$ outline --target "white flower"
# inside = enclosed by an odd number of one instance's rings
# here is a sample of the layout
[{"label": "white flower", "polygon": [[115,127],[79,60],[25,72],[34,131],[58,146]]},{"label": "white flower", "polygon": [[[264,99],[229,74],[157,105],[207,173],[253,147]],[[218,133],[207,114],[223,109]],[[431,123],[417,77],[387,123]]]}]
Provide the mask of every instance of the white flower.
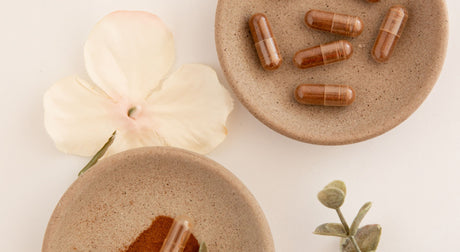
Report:
[{"label": "white flower", "polygon": [[177,71],[164,80],[174,61],[175,52],[172,34],[158,17],[150,13],[139,11],[117,11],[106,16],[94,27],[85,45],[84,54],[87,71],[94,84],[75,76],[66,78],[53,85],[44,95],[45,125],[47,131],[55,142],[58,149],[64,152],[85,156],[94,155],[115,131],[117,136],[107,155],[133,148],[147,146],[172,146],[186,149],[201,153],[209,152],[223,141],[227,133],[225,125],[227,118],[233,107],[233,101],[226,89],[221,85],[214,70],[207,66],[195,64],[184,65]]}]

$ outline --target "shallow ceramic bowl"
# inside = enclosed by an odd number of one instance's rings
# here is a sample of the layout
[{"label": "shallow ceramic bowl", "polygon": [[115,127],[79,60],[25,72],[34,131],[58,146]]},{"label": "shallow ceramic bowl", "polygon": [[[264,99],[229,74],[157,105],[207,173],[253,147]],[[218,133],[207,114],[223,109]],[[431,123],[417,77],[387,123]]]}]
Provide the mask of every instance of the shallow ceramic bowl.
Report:
[{"label": "shallow ceramic bowl", "polygon": [[191,217],[195,223],[193,233],[200,242],[205,241],[211,251],[275,251],[268,224],[257,202],[251,194],[237,178],[219,164],[200,155],[173,148],[156,147],[132,150],[108,158],[100,162],[77,180],[62,197],[51,217],[45,236],[42,251],[121,251],[133,241],[144,230],[149,227],[155,217],[159,215],[177,216],[185,214]]},{"label": "shallow ceramic bowl", "polygon": [[[291,138],[310,143],[329,145],[347,144],[362,141],[379,135],[395,127],[409,117],[421,104],[429,94],[439,75],[445,58],[448,35],[448,20],[445,2],[441,0],[382,0],[378,3],[369,3],[363,0],[219,0],[217,9],[215,26],[217,51],[222,68],[236,95],[254,116],[274,130]],[[303,83],[346,84],[351,86],[355,89],[357,96],[354,104],[345,108],[310,106],[301,105],[295,102],[293,95],[296,86]],[[397,3],[407,7],[409,14],[409,20],[393,55],[387,64],[376,63],[371,56],[371,50],[379,31],[380,26],[389,8]],[[266,71],[261,67],[248,26],[248,19],[254,14],[259,12],[267,14],[284,60],[283,65],[275,72]],[[302,70],[295,67],[292,60],[297,51],[323,43],[331,42],[340,39],[348,39],[354,47],[354,54],[350,60],[325,66]],[[363,33],[358,38],[350,38],[308,28],[304,23],[305,13],[311,9],[317,9],[354,15],[361,17],[365,26]]]}]

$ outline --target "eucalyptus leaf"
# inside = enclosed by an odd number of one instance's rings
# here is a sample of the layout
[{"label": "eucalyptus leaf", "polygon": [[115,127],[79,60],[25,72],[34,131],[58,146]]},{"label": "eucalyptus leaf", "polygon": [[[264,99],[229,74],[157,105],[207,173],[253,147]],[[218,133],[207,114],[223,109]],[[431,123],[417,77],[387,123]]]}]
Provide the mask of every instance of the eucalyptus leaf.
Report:
[{"label": "eucalyptus leaf", "polygon": [[80,176],[89,169],[93,166],[104,156],[108,149],[113,143],[115,139],[117,131],[114,131],[111,136],[108,140],[103,146],[92,158],[86,166],[79,172],[78,176]]},{"label": "eucalyptus leaf", "polygon": [[208,252],[208,250],[205,242],[202,242],[199,249],[199,252]]},{"label": "eucalyptus leaf", "polygon": [[325,188],[335,188],[339,189],[343,191],[344,195],[346,195],[347,191],[346,186],[344,182],[340,180],[336,180],[332,182],[325,186]]},{"label": "eucalyptus leaf", "polygon": [[367,202],[362,206],[354,220],[350,228],[350,233],[351,235],[355,235],[358,230],[359,226],[366,215],[370,209],[372,205],[372,203],[371,202]]},{"label": "eucalyptus leaf", "polygon": [[[379,225],[376,224],[372,225],[368,225],[363,227],[358,230],[355,236],[354,236],[358,244],[361,251],[364,252],[369,252],[376,251],[380,240],[381,232],[382,234],[382,229]],[[341,251],[344,252],[356,252],[355,248],[351,242],[348,238],[342,238]]]},{"label": "eucalyptus leaf", "polygon": [[314,232],[314,234],[328,236],[334,236],[347,238],[347,234],[343,225],[338,223],[328,223],[318,226]]},{"label": "eucalyptus leaf", "polygon": [[328,188],[326,188],[319,192],[318,195],[318,200],[325,206],[329,208],[336,209],[340,208],[344,202],[345,198],[345,196],[344,192],[340,189],[332,187]]}]

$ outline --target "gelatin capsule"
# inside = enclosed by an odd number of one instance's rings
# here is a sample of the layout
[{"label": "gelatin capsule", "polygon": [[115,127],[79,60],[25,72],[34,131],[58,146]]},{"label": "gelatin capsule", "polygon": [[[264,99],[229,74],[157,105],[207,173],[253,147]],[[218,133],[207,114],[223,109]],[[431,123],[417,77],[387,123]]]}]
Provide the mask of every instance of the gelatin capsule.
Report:
[{"label": "gelatin capsule", "polygon": [[293,60],[295,65],[299,68],[303,69],[333,63],[339,61],[345,60],[350,58],[353,53],[353,49],[352,44],[345,40],[341,40],[330,43],[317,46],[299,51],[295,55]]},{"label": "gelatin capsule", "polygon": [[369,2],[373,2],[373,3],[381,1],[379,0],[366,0]]},{"label": "gelatin capsule", "polygon": [[364,28],[362,20],[358,17],[349,15],[330,12],[318,10],[311,10],[306,13],[305,18],[305,22],[309,27],[342,35],[351,37],[355,37],[361,34]]},{"label": "gelatin capsule", "polygon": [[297,102],[301,104],[311,105],[332,106],[346,106],[350,105],[354,102],[355,98],[355,92],[350,86],[342,85],[335,85],[313,84],[302,84],[297,87],[294,95]]},{"label": "gelatin capsule", "polygon": [[372,53],[373,58],[378,62],[384,62],[388,61],[394,50],[397,42],[402,34],[403,30],[408,19],[408,12],[403,6],[397,5],[390,8],[388,12],[386,17],[381,26],[380,31],[373,48]]},{"label": "gelatin capsule", "polygon": [[160,252],[183,252],[187,242],[191,234],[191,222],[189,218],[185,216],[181,216],[176,218],[173,223],[166,237],[160,250]]},{"label": "gelatin capsule", "polygon": [[249,26],[255,45],[257,52],[259,58],[263,68],[267,70],[274,70],[280,67],[283,60],[278,47],[277,43],[275,39],[270,25],[267,18],[264,14],[258,13],[252,16],[249,21]]}]

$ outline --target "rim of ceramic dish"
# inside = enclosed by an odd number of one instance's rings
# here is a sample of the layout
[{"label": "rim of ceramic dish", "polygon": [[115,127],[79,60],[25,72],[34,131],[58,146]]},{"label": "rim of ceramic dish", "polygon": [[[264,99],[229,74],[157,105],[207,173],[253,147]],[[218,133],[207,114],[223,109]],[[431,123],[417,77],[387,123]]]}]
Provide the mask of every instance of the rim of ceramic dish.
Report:
[{"label": "rim of ceramic dish", "polygon": [[202,155],[189,151],[172,147],[143,147],[119,153],[102,160],[75,180],[63,195],[59,201],[50,218],[43,240],[42,251],[50,247],[50,237],[56,230],[63,211],[71,202],[75,200],[75,196],[80,190],[84,186],[94,180],[106,170],[113,168],[110,166],[102,165],[106,162],[128,156],[139,156],[148,155],[154,157],[165,155],[173,155],[179,158],[197,162],[204,170],[221,178],[228,182],[250,207],[256,217],[256,223],[259,223],[264,234],[263,241],[267,242],[267,247],[274,249],[274,244],[273,239],[269,225],[265,215],[256,199],[246,186],[231,172],[221,165],[213,160]]},{"label": "rim of ceramic dish", "polygon": [[252,103],[250,99],[247,100],[237,85],[239,79],[237,74],[228,70],[231,68],[231,63],[228,58],[224,57],[224,48],[222,34],[217,27],[222,21],[222,12],[227,11],[222,5],[225,0],[218,0],[215,17],[215,41],[219,62],[226,78],[233,91],[238,99],[248,110],[254,117],[273,130],[285,136],[302,142],[319,145],[328,145],[332,146],[352,144],[368,140],[379,136],[395,128],[405,121],[419,108],[429,95],[438,81],[442,71],[447,53],[448,42],[449,38],[449,22],[447,5],[445,0],[439,0],[443,16],[441,18],[446,21],[445,26],[445,36],[441,38],[442,46],[440,49],[440,57],[442,64],[430,83],[427,82],[422,93],[395,118],[388,122],[381,122],[384,126],[377,130],[373,131],[361,136],[356,136],[346,139],[324,139],[320,137],[313,136],[313,137],[306,136],[287,130],[282,123],[276,123],[276,121],[267,117],[260,113],[263,109]]}]

